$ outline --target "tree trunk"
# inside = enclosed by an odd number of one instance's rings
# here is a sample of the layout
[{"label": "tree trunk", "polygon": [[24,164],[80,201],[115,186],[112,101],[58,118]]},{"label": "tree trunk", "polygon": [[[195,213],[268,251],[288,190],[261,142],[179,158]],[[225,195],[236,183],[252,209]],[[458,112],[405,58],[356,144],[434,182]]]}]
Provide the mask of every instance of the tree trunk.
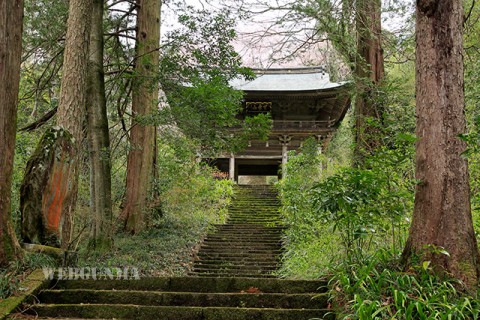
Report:
[{"label": "tree trunk", "polygon": [[112,212],[111,189],[111,169],[110,144],[105,92],[103,57],[104,50],[103,29],[104,0],[93,0],[92,19],[91,24],[88,87],[87,95],[88,99],[87,108],[87,122],[89,146],[90,178],[90,193],[92,217],[92,224],[90,238],[90,246],[94,249],[101,250],[110,248],[112,243]]},{"label": "tree trunk", "polygon": [[0,266],[4,266],[13,261],[21,255],[21,251],[12,227],[11,214],[11,190],[16,132],[16,120],[18,100],[22,43],[23,13],[23,0],[0,0]]},{"label": "tree trunk", "polygon": [[126,193],[122,215],[124,219],[124,231],[136,233],[143,229],[145,221],[144,214],[148,205],[149,192],[152,180],[152,170],[154,155],[155,127],[151,124],[144,123],[142,117],[151,114],[158,104],[158,80],[156,76],[159,58],[160,18],[161,0],[137,0],[137,58],[135,68],[135,76],[132,97],[132,111],[133,115],[132,128],[130,134],[130,149],[128,157],[127,170]]},{"label": "tree trunk", "polygon": [[[27,173],[21,190],[38,190],[34,193],[35,198],[25,198],[21,199],[23,230],[27,221],[44,221],[38,227],[45,228],[37,233],[51,244],[59,244],[66,249],[71,241],[72,217],[76,201],[78,178],[78,161],[83,135],[83,124],[86,99],[89,36],[90,32],[90,20],[92,5],[92,0],[70,0],[64,56],[59,106],[57,113],[57,124],[60,128],[54,128],[51,137],[46,134],[41,142],[48,142],[55,146],[54,152],[40,145],[36,148],[49,166],[49,170],[45,173],[45,168],[31,163],[30,170],[31,175],[38,178],[39,185],[30,185],[36,183],[29,180]],[[32,210],[28,208],[41,208],[41,211]]]},{"label": "tree trunk", "polygon": [[381,84],[384,78],[384,61],[381,34],[381,2],[378,0],[357,0],[356,5],[357,52],[355,64],[355,69],[356,85],[357,89],[355,106],[356,120],[356,132],[355,159],[357,163],[362,163],[364,156],[373,152],[380,144],[379,130],[368,119],[378,120],[381,124],[382,115],[381,104],[381,99],[378,88]]},{"label": "tree trunk", "polygon": [[[409,236],[403,254],[403,260],[410,263],[413,255],[420,255],[423,260],[430,261],[437,272],[447,272],[461,280],[469,286],[477,285],[479,272],[479,255],[473,227],[470,205],[469,179],[467,161],[461,154],[466,148],[465,142],[460,139],[459,135],[466,132],[466,124],[464,110],[463,41],[463,9],[461,0],[440,1],[417,0],[416,45],[416,110],[417,114],[416,177],[419,181],[416,190],[414,212]],[[442,253],[444,249],[448,254]]]}]

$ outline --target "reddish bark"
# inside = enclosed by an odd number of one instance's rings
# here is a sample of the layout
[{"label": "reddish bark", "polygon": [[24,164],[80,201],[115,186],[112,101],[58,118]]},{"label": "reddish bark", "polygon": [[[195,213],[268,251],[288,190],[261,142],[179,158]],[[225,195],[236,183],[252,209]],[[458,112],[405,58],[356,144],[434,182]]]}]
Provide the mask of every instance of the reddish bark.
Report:
[{"label": "reddish bark", "polygon": [[154,160],[155,125],[142,123],[137,118],[154,112],[158,104],[158,84],[156,78],[156,74],[159,60],[160,18],[161,0],[143,0],[137,2],[137,54],[138,58],[135,67],[136,75],[132,97],[132,111],[134,117],[130,134],[130,149],[128,157],[127,170],[126,193],[122,215],[125,223],[124,230],[133,233],[137,233],[145,227],[145,220],[144,215],[148,204],[149,192],[151,188],[153,164]]},{"label": "reddish bark", "polygon": [[356,5],[357,52],[355,65],[356,87],[356,100],[355,104],[356,124],[356,140],[355,151],[356,161],[361,163],[364,156],[373,152],[380,144],[381,137],[377,128],[368,121],[369,118],[381,122],[383,117],[381,105],[381,100],[378,94],[380,86],[384,78],[384,61],[382,43],[381,20],[381,2],[378,0],[357,0]]},{"label": "reddish bark", "polygon": [[[466,132],[466,123],[464,111],[463,38],[463,8],[461,0],[436,1],[426,0],[418,0],[417,5],[416,92],[417,114],[416,177],[419,181],[416,191],[414,212],[408,240],[403,253],[404,262],[411,262],[412,256],[418,254],[424,260],[431,261],[431,265],[439,272],[446,272],[462,280],[470,287],[478,282],[479,272],[479,255],[471,217],[469,179],[467,161],[462,155],[466,148],[465,142],[460,139],[459,135]],[[444,249],[448,255],[441,252]]]},{"label": "reddish bark", "polygon": [[11,216],[11,191],[14,153],[15,149],[16,119],[16,115],[18,99],[21,56],[22,34],[23,4],[23,0],[0,0],[0,266],[3,266],[20,256],[21,252],[12,227]]}]

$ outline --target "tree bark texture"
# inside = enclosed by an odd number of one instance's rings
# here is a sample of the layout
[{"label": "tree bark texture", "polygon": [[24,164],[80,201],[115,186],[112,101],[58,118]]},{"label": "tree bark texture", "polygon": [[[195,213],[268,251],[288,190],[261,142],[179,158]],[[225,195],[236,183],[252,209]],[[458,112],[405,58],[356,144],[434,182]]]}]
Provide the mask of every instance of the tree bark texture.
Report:
[{"label": "tree bark texture", "polygon": [[28,161],[20,190],[20,206],[22,222],[21,234],[23,242],[42,244],[53,246],[60,246],[61,234],[61,210],[65,201],[68,188],[68,181],[67,177],[71,174],[74,154],[74,142],[71,134],[60,127],[55,127],[47,130],[42,137],[35,151]]},{"label": "tree bark texture", "polygon": [[[437,271],[446,272],[462,280],[470,287],[478,282],[479,268],[479,255],[473,227],[470,204],[469,178],[467,160],[460,155],[466,148],[465,142],[460,139],[459,135],[466,132],[466,123],[464,109],[463,38],[463,8],[461,0],[417,0],[416,49],[416,110],[417,114],[416,177],[419,181],[416,190],[413,218],[409,236],[403,255],[404,261],[409,262],[413,255],[419,254],[424,260],[429,260]],[[449,255],[440,253],[442,247]]]},{"label": "tree bark texture", "polygon": [[12,226],[11,215],[11,191],[13,168],[13,162],[15,150],[16,126],[20,71],[22,44],[23,14],[23,0],[0,0],[0,266],[4,266],[21,255],[21,251]]},{"label": "tree bark texture", "polygon": [[124,230],[135,234],[144,228],[145,220],[144,215],[148,205],[149,192],[151,188],[152,176],[152,170],[154,158],[155,126],[151,124],[142,123],[142,117],[151,114],[158,105],[158,81],[156,76],[158,71],[160,30],[160,18],[161,0],[137,0],[137,57],[135,67],[135,76],[132,97],[132,111],[133,115],[132,128],[130,134],[130,148],[128,157],[127,170],[126,193],[122,215],[124,219]]},{"label": "tree bark texture", "polygon": [[104,52],[103,27],[104,0],[93,0],[93,7],[91,15],[91,24],[88,86],[87,97],[87,125],[89,148],[90,176],[90,203],[92,214],[92,224],[90,238],[90,246],[95,249],[106,249],[110,248],[112,241],[112,211],[111,188],[111,169],[110,144],[105,92],[103,57]]},{"label": "tree bark texture", "polygon": [[356,121],[356,140],[355,155],[357,159],[361,163],[364,156],[374,150],[379,146],[381,137],[378,136],[378,131],[375,126],[369,123],[368,118],[379,120],[381,122],[382,116],[381,103],[378,88],[381,84],[384,78],[384,62],[381,31],[381,2],[378,0],[357,0],[356,5],[357,54],[355,64],[355,71],[357,92],[355,105]]},{"label": "tree bark texture", "polygon": [[[37,172],[31,172],[32,175],[37,177],[43,184],[36,187],[38,191],[36,200],[40,196],[41,203],[34,203],[35,199],[23,199],[24,207],[42,208],[41,219],[46,230],[42,231],[50,241],[60,243],[63,248],[67,248],[71,240],[72,218],[76,202],[78,178],[78,160],[83,134],[83,126],[86,100],[88,53],[92,0],[70,0],[68,17],[59,105],[57,113],[57,122],[58,128],[53,129],[59,132],[63,132],[62,136],[68,138],[51,144],[57,148],[49,154],[55,155],[53,159],[44,158],[50,169],[47,173]],[[27,212],[22,212],[22,220],[27,221],[39,221],[39,217],[29,217]],[[31,166],[32,171],[45,170],[39,166]],[[48,152],[43,148],[43,155],[47,156]],[[38,146],[37,150],[41,150],[43,146]]]}]

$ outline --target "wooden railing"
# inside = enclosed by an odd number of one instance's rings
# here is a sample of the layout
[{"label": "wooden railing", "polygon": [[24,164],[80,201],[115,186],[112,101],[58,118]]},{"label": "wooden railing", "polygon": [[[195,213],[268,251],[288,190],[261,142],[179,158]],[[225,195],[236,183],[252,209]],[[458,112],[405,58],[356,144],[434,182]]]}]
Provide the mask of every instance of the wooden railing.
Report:
[{"label": "wooden railing", "polygon": [[312,130],[329,128],[334,125],[334,121],[330,120],[316,121],[284,120],[273,120],[273,130],[287,130],[285,131],[294,130]]}]

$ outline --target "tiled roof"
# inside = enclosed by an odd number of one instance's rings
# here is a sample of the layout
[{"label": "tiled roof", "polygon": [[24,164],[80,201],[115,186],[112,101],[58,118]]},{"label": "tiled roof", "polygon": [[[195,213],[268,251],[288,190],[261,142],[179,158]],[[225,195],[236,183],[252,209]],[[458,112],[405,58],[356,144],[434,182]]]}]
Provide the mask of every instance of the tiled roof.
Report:
[{"label": "tiled roof", "polygon": [[342,86],[346,83],[340,83],[330,82],[330,77],[323,67],[307,67],[303,68],[271,69],[253,69],[257,76],[254,80],[248,81],[241,79],[234,79],[229,83],[236,89],[246,91],[288,91],[292,92],[307,91],[313,91],[337,88]]}]

